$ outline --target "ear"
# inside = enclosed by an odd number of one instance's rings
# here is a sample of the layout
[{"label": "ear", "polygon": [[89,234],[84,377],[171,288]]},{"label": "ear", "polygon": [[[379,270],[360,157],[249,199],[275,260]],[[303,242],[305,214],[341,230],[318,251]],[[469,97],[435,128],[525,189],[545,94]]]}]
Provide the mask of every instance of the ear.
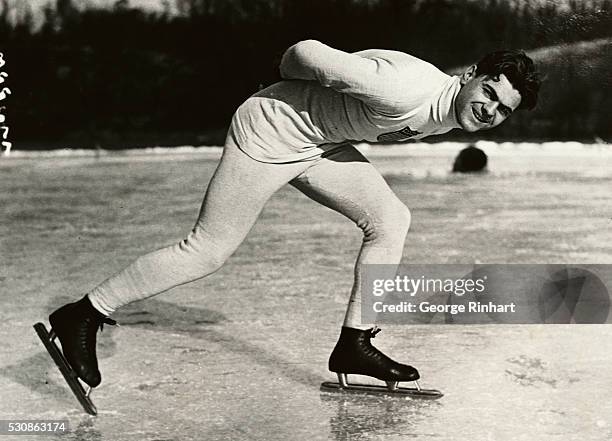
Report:
[{"label": "ear", "polygon": [[467,68],[461,76],[460,79],[460,83],[461,85],[465,85],[469,80],[473,79],[476,75],[477,66],[475,65],[471,65],[471,66]]}]

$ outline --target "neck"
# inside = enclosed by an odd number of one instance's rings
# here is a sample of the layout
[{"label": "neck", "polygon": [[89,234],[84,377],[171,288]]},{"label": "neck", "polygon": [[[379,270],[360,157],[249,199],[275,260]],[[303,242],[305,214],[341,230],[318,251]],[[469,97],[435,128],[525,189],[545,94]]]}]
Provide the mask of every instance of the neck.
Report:
[{"label": "neck", "polygon": [[451,76],[448,80],[432,103],[432,114],[435,122],[445,128],[459,128],[460,126],[457,121],[455,105],[456,98],[461,88],[460,79],[458,76]]}]

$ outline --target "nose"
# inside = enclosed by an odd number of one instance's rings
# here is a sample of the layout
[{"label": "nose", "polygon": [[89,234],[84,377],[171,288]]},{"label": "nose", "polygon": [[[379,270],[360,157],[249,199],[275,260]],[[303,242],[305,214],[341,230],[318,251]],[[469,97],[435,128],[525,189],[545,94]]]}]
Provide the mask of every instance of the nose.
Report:
[{"label": "nose", "polygon": [[487,121],[488,121],[493,118],[494,115],[498,106],[498,103],[494,101],[490,101],[483,106],[483,115]]}]

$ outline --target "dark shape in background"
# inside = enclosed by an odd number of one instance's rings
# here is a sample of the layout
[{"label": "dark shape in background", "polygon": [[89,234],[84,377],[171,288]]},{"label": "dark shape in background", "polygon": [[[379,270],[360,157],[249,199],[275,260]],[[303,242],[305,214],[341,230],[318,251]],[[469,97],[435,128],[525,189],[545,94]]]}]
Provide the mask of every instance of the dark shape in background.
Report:
[{"label": "dark shape in background", "polygon": [[488,158],[484,151],[474,146],[468,146],[460,151],[455,159],[452,170],[453,172],[466,173],[482,172],[486,169]]},{"label": "dark shape in background", "polygon": [[12,96],[4,102],[15,149],[66,147],[107,148],[188,144],[221,144],[234,109],[259,88],[277,81],[280,56],[287,47],[302,39],[313,38],[349,52],[372,47],[401,50],[427,60],[446,70],[474,62],[485,52],[502,47],[532,49],[547,47],[533,53],[548,77],[538,111],[520,112],[496,130],[480,134],[455,133],[450,137],[468,140],[484,137],[513,140],[573,139],[591,141],[612,139],[610,81],[612,34],[612,0],[553,2],[424,0],[417,2],[391,0],[175,0],[179,15],[168,12],[145,12],[130,7],[128,0],[120,0],[110,9],[79,9],[72,0],[60,0],[45,9],[42,26],[34,30],[32,15],[25,15],[18,24],[11,21],[8,0],[0,0],[0,51],[4,52]]}]

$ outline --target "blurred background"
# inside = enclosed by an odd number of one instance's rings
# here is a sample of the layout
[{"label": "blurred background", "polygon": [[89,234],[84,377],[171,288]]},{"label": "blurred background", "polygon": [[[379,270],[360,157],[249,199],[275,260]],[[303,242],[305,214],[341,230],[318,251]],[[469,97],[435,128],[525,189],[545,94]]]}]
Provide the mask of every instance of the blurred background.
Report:
[{"label": "blurred background", "polygon": [[425,59],[451,74],[477,60],[486,52],[500,48],[523,48],[536,59],[547,79],[542,91],[539,108],[532,112],[521,112],[496,130],[471,135],[456,131],[427,141],[485,139],[519,141],[573,140],[600,143],[612,140],[612,99],[610,94],[612,58],[612,0],[176,0],[0,0],[0,51],[4,53],[6,82],[13,93],[2,103],[14,149],[85,148],[117,149],[156,145],[221,145],[235,107],[257,90],[278,80],[278,64],[283,51],[298,40],[313,38],[345,51],[378,48],[401,50]]}]

